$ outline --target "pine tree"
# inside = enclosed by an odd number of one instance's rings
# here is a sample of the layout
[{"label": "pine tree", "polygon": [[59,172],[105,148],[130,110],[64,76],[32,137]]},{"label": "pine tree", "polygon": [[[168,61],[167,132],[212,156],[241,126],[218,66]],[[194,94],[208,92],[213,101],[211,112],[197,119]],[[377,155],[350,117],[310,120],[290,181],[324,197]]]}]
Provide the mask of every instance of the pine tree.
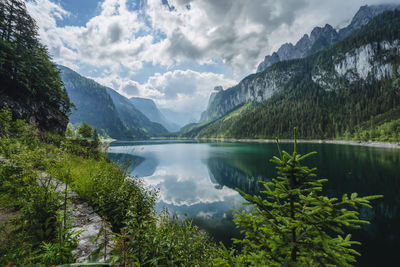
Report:
[{"label": "pine tree", "polygon": [[359,213],[355,210],[361,206],[371,207],[369,201],[382,196],[374,196],[360,197],[355,193],[343,195],[341,199],[325,197],[319,194],[326,179],[317,179],[315,174],[316,168],[311,169],[301,165],[301,161],[316,153],[312,152],[303,156],[297,153],[296,148],[297,144],[295,138],[294,151],[291,155],[285,151],[281,151],[278,140],[277,141],[280,157],[274,157],[271,161],[277,165],[278,177],[269,182],[261,182],[265,189],[261,195],[252,196],[239,190],[240,194],[247,200],[249,205],[253,205],[254,209],[250,214],[245,211],[236,214],[235,223],[245,235],[244,239],[235,239],[234,243],[242,245],[242,254],[235,257],[225,249],[225,259],[217,260],[222,264],[248,264],[258,266],[349,266],[356,261],[355,255],[360,255],[352,246],[361,244],[360,242],[352,241],[350,233],[346,235],[345,229],[359,228],[361,224],[366,224],[370,222],[359,219]]},{"label": "pine tree", "polygon": [[[38,42],[38,28],[35,21],[27,12],[25,1],[21,0],[0,0],[0,98],[4,98],[8,101],[0,101],[0,104],[11,102],[10,99],[24,106],[30,107],[34,103],[41,103],[40,108],[22,113],[18,112],[14,112],[13,116],[22,119],[31,120],[30,116],[34,113],[39,117],[46,117],[46,120],[40,120],[38,127],[44,130],[52,130],[52,123],[49,123],[48,117],[53,117],[61,124],[59,130],[65,129],[67,118],[71,110],[72,105],[64,88],[58,70],[51,60],[46,48]],[[48,116],[46,114],[52,114]]]},{"label": "pine tree", "polygon": [[84,138],[88,138],[92,137],[93,133],[93,129],[92,128],[88,123],[84,122],[79,126],[78,131],[78,133]]},{"label": "pine tree", "polygon": [[99,142],[99,136],[98,132],[96,128],[94,128],[93,130],[93,134],[92,136],[93,140],[97,145]]}]

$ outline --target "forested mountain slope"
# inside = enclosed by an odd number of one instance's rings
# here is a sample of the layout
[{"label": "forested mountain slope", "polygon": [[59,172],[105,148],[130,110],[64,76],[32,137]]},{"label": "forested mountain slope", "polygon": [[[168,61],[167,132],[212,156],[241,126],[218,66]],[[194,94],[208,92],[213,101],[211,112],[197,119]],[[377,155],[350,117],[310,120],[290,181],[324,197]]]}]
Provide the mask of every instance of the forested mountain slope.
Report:
[{"label": "forested mountain slope", "polygon": [[385,11],[400,9],[400,4],[380,4],[382,5],[361,6],[357,13],[353,17],[349,25],[339,30],[334,29],[331,25],[327,24],[323,27],[315,27],[311,32],[310,36],[306,34],[294,45],[290,43],[285,43],[275,52],[265,57],[264,61],[260,63],[257,69],[257,72],[261,72],[270,66],[280,61],[302,58],[309,56],[326,48],[338,41],[343,39],[351,34],[351,33],[365,25],[376,16]]},{"label": "forested mountain slope", "polygon": [[87,122],[100,131],[113,138],[125,140],[130,139],[141,139],[167,132],[161,125],[152,122],[137,110],[127,99],[111,89],[103,86],[90,79],[84,77],[75,72],[70,69],[63,66],[59,66],[62,80],[69,96],[76,108],[72,113],[70,117],[70,122],[74,124],[78,124],[83,122]]},{"label": "forested mountain slope", "polygon": [[[364,6],[359,9],[348,26],[338,31],[327,25],[323,28],[319,27],[314,28],[310,36],[306,35],[298,41],[298,43],[294,46],[290,44],[285,44],[275,53],[271,56],[267,56],[265,60],[261,65],[265,67],[258,68],[257,75],[276,63],[290,60],[304,58],[314,54],[327,48],[338,41],[343,39],[369,22],[376,16],[387,10],[393,10],[397,7],[400,10],[400,5],[378,5],[376,6]],[[232,110],[248,101],[254,101],[261,102],[268,99],[279,90],[283,88],[293,73],[293,70],[279,71],[280,72],[268,71],[263,79],[253,79],[251,75],[241,81],[238,85],[218,93],[208,107],[203,113],[201,118],[201,122],[212,120],[222,117]]]},{"label": "forested mountain slope", "polygon": [[153,121],[135,105],[127,98],[119,94],[114,90],[110,88],[106,88],[108,93],[111,97],[122,121],[131,129],[140,129],[144,131],[151,136],[157,136],[168,133],[168,130],[161,124]]},{"label": "forested mountain slope", "polygon": [[129,100],[135,107],[137,109],[153,122],[154,122],[158,123],[162,125],[167,129],[172,132],[179,131],[180,127],[176,124],[172,122],[165,118],[165,117],[160,111],[154,101],[151,99],[136,97],[131,97]]},{"label": "forested mountain slope", "polygon": [[[388,11],[376,17],[366,25],[357,31],[323,51],[303,59],[280,62],[271,66],[263,72],[248,76],[233,88],[222,92],[215,97],[213,103],[219,96],[227,102],[231,102],[236,109],[230,114],[226,115],[219,119],[187,128],[181,135],[192,137],[221,137],[254,138],[291,137],[293,127],[297,127],[299,136],[303,138],[329,138],[341,136],[355,131],[357,125],[361,125],[375,116],[389,112],[397,108],[400,103],[400,66],[400,11]],[[254,98],[249,98],[249,102],[256,101],[258,97],[269,95],[267,100],[251,107],[238,102],[237,93],[251,94]],[[219,110],[221,115],[228,111],[219,106],[214,106],[215,110]]]}]

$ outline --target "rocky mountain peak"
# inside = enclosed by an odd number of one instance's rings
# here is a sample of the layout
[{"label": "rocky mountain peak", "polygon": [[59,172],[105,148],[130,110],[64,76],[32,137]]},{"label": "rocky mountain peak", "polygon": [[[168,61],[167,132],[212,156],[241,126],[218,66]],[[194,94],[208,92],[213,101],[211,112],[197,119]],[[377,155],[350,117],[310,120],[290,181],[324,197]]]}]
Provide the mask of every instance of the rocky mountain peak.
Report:
[{"label": "rocky mountain peak", "polygon": [[337,39],[337,35],[338,35],[336,31],[331,25],[327,24],[322,28],[323,27],[315,27],[312,31],[310,37],[310,42],[313,43],[322,37],[326,39],[329,42],[327,43],[332,43],[336,41]]},{"label": "rocky mountain peak", "polygon": [[339,35],[340,39],[342,39],[348,36],[349,34],[365,25],[374,17],[385,11],[393,10],[397,9],[400,10],[400,4],[384,4],[380,5],[376,5],[368,6],[369,5],[361,6],[360,8],[353,18],[348,26],[340,30],[339,31]]},{"label": "rocky mountain peak", "polygon": [[310,35],[305,34],[295,45],[288,43],[283,44],[278,50],[277,52],[273,52],[272,55],[267,55],[257,68],[257,72],[261,72],[270,66],[280,61],[302,58],[317,52],[346,37],[354,31],[365,25],[374,17],[385,11],[397,9],[400,10],[400,4],[383,4],[385,5],[361,6],[360,8],[354,16],[348,26],[342,29],[337,32],[331,25],[327,24],[323,27],[316,27],[311,31]]},{"label": "rocky mountain peak", "polygon": [[208,103],[208,107],[211,104],[215,97],[218,93],[223,91],[223,87],[221,86],[216,86],[211,93]]},{"label": "rocky mountain peak", "polygon": [[223,91],[223,87],[221,86],[218,86],[214,87],[213,91],[216,92],[218,92]]}]

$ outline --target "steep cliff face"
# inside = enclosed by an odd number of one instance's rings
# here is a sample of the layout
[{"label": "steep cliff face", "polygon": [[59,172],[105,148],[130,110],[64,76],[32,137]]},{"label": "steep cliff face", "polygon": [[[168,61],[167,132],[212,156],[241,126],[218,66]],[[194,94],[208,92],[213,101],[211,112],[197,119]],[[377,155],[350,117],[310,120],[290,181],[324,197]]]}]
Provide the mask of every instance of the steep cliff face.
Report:
[{"label": "steep cliff face", "polygon": [[210,105],[213,101],[215,97],[218,93],[223,91],[223,87],[221,86],[216,86],[211,93],[207,107],[211,106]]},{"label": "steep cliff face", "polygon": [[55,66],[52,62],[47,50],[44,46],[40,44],[38,33],[38,28],[34,20],[29,14],[26,8],[25,1],[20,0],[6,1],[1,0],[0,5],[0,109],[6,108],[11,111],[14,119],[21,119],[36,125],[39,130],[64,134],[68,121],[68,116],[71,107],[71,103],[62,85],[59,73]]},{"label": "steep cliff face", "polygon": [[37,126],[40,130],[44,131],[48,131],[60,134],[64,134],[68,123],[68,116],[64,113],[55,110],[48,107],[48,103],[31,98],[27,97],[23,99],[15,98],[11,96],[6,93],[0,93],[0,109],[5,108],[11,110],[13,115],[13,119],[21,119],[26,121]]},{"label": "steep cliff face", "polygon": [[[331,47],[341,39],[345,40],[351,33],[365,25],[376,16],[387,10],[400,9],[400,5],[381,5],[377,6],[362,6],[348,26],[338,32],[329,25],[314,28],[310,35],[305,35],[294,45],[288,43],[283,45],[278,51],[267,57],[265,61],[260,64],[257,74],[248,76],[237,85],[213,96],[206,111],[202,115],[200,122],[211,120],[224,116],[236,107],[250,101],[261,102],[268,99],[285,86],[285,85],[297,72],[288,60],[301,59],[314,55]],[[384,60],[390,59],[396,49],[397,43],[383,42],[358,45],[355,40],[350,52],[335,51],[334,62],[331,57],[324,60],[327,62],[315,64],[311,79],[328,91],[338,87],[337,79],[346,79],[350,82],[365,78],[372,73],[378,80],[385,76],[393,74],[393,67]],[[292,66],[287,68],[279,68],[278,64]]]},{"label": "steep cliff face", "polygon": [[344,28],[337,31],[330,25],[326,24],[324,28],[319,27],[315,27],[309,36],[306,34],[294,45],[290,43],[283,44],[278,50],[271,55],[266,56],[263,62],[260,63],[257,69],[257,72],[262,72],[272,65],[280,61],[303,58],[322,50],[336,42],[345,38],[351,34],[351,33],[365,25],[374,17],[388,10],[400,9],[400,5],[393,5],[386,5],[362,6],[352,19],[351,23]]},{"label": "steep cliff face", "polygon": [[202,115],[201,120],[202,122],[218,118],[226,114],[238,106],[249,101],[261,102],[269,98],[283,87],[292,76],[296,73],[296,69],[282,71],[277,68],[272,68],[262,75],[251,75],[242,80],[238,85],[219,92],[215,96],[209,104],[208,108]]},{"label": "steep cliff face", "polygon": [[369,23],[342,40],[337,42],[326,49],[302,59],[279,62],[271,66],[263,72],[248,76],[237,85],[221,92],[216,95],[206,112],[205,121],[198,125],[192,125],[181,132],[183,136],[197,137],[252,138],[291,137],[293,127],[297,127],[299,134],[306,138],[330,138],[353,132],[355,128],[377,116],[391,112],[399,107],[400,103],[399,85],[400,81],[400,11],[388,11],[372,19]]},{"label": "steep cliff face", "polygon": [[398,9],[399,10],[400,9],[400,5],[398,4],[383,4],[381,5],[374,5],[370,6],[366,5],[365,6],[361,6],[357,13],[354,16],[351,21],[349,25],[344,28],[339,30],[338,35],[339,33],[339,38],[340,40],[350,35],[354,31],[359,29],[370,21],[376,16],[386,11]]},{"label": "steep cliff face", "polygon": [[278,62],[288,60],[303,58],[311,54],[319,51],[330,45],[338,40],[338,34],[334,28],[331,25],[327,24],[323,28],[319,27],[315,27],[312,31],[310,35],[306,34],[294,45],[290,43],[286,43],[281,46],[278,50],[271,55],[267,55],[264,60],[264,61],[260,63],[257,69],[257,72],[262,72],[272,65]]},{"label": "steep cliff face", "polygon": [[396,57],[400,57],[400,47],[399,40],[389,41],[385,41],[369,43],[353,49],[347,52],[343,55],[339,54],[332,58],[333,72],[332,68],[326,65],[321,67],[316,68],[316,70],[312,75],[312,80],[327,91],[337,89],[340,84],[338,81],[346,81],[349,83],[353,83],[362,80],[377,80],[379,81],[385,78],[391,78],[395,72],[400,73],[400,68],[394,59]]}]

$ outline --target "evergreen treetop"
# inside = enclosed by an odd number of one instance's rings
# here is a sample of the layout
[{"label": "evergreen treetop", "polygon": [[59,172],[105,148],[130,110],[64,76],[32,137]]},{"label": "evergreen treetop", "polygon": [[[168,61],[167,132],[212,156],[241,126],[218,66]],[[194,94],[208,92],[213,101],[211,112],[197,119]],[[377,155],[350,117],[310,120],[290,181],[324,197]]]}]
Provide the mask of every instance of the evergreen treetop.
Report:
[{"label": "evergreen treetop", "polygon": [[319,194],[322,190],[323,184],[328,179],[317,179],[315,173],[316,169],[301,165],[302,161],[316,152],[312,152],[302,156],[296,152],[296,139],[294,145],[294,152],[290,154],[281,150],[277,139],[280,157],[273,157],[272,162],[276,164],[278,176],[270,182],[261,182],[265,188],[260,195],[252,196],[237,189],[247,201],[246,205],[253,205],[254,209],[250,214],[245,211],[238,212],[234,221],[237,227],[241,228],[244,235],[244,239],[235,239],[234,243],[242,245],[242,254],[235,257],[225,249],[224,253],[226,258],[217,260],[221,264],[249,264],[253,266],[352,266],[356,261],[355,255],[360,255],[352,245],[360,245],[360,242],[351,240],[351,235],[346,233],[346,229],[354,229],[370,222],[360,219],[357,209],[361,206],[370,207],[370,201],[383,196],[375,196],[359,197],[356,192],[350,195],[344,194],[341,199],[323,196]]},{"label": "evergreen treetop", "polygon": [[14,117],[31,121],[33,116],[40,129],[53,131],[56,127],[60,132],[65,131],[68,120],[68,116],[73,105],[70,101],[64,88],[57,68],[52,62],[47,50],[38,40],[38,29],[35,21],[28,13],[26,9],[25,1],[19,0],[0,0],[0,97],[2,104],[6,103],[6,107],[15,107],[14,103],[7,106],[7,103],[14,102],[18,104],[24,112],[13,112]]}]

